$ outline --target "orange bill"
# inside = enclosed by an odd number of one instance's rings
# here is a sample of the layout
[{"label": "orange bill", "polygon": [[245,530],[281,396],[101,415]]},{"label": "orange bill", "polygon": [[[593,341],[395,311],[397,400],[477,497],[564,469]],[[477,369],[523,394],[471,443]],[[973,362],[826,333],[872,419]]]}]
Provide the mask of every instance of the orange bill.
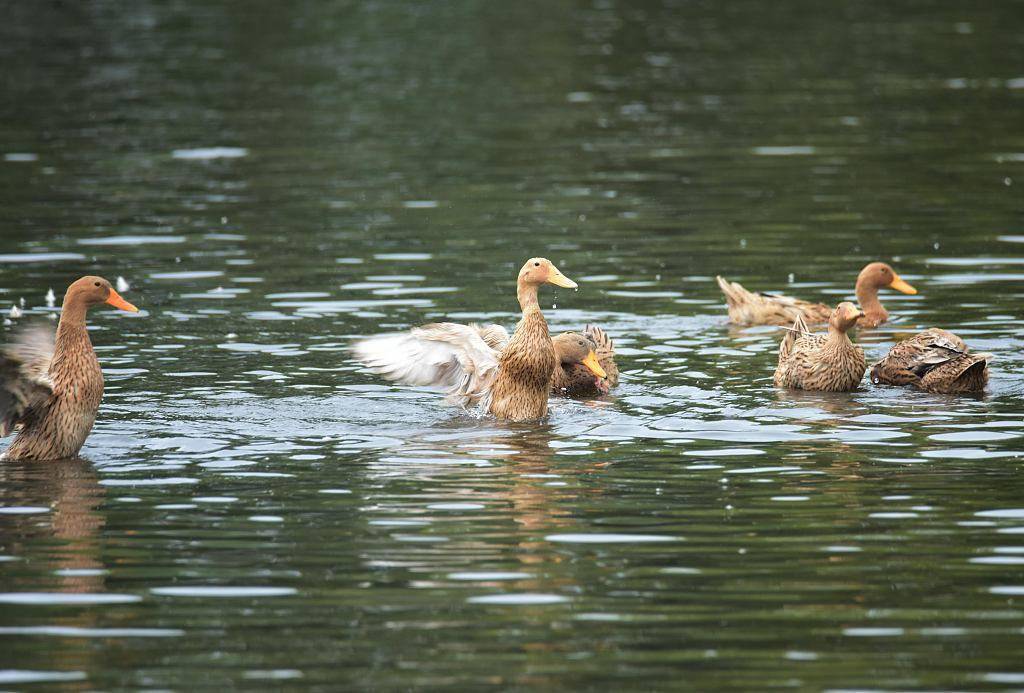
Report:
[{"label": "orange bill", "polygon": [[592,373],[601,378],[605,378],[607,375],[605,371],[598,362],[598,359],[594,350],[590,350],[586,358],[581,361]]},{"label": "orange bill", "polygon": [[903,293],[912,295],[917,294],[917,290],[899,277],[897,274],[889,286],[894,289]]},{"label": "orange bill", "polygon": [[106,302],[112,306],[121,310],[132,312],[138,312],[139,308],[124,300],[115,290],[111,288]]}]

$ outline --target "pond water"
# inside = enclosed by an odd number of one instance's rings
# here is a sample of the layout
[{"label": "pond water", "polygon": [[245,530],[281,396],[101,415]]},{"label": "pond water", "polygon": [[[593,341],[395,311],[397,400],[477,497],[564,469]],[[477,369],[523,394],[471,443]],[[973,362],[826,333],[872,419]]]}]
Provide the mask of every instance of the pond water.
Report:
[{"label": "pond water", "polygon": [[[86,272],[127,279],[139,316],[95,309],[90,322],[108,385],[84,461],[0,466],[0,685],[85,689],[230,687],[599,689],[620,688],[976,689],[1024,686],[1024,331],[1020,323],[1024,283],[1024,51],[1018,3],[878,3],[642,2],[212,3],[17,3],[0,31],[5,76],[0,107],[0,305],[26,304],[2,335],[51,312],[43,297]],[[577,292],[545,288],[541,301],[553,330],[599,323],[615,338],[624,382],[601,401],[556,401],[545,423],[512,426],[453,410],[427,389],[392,387],[360,369],[345,353],[354,338],[444,318],[516,322],[515,272],[528,256],[546,255],[581,286]],[[901,335],[937,324],[996,356],[986,395],[959,399],[864,384],[855,394],[791,394],[771,387],[779,330],[729,328],[713,275],[832,303],[849,296],[861,265],[886,259],[921,293],[882,295],[895,321],[857,337],[872,360]]]}]

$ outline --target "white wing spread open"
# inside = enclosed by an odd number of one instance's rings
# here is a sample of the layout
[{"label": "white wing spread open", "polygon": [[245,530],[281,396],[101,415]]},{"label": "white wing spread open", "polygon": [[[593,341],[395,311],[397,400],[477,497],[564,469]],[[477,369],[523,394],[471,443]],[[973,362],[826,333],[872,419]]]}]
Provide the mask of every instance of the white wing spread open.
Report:
[{"label": "white wing spread open", "polygon": [[499,351],[488,345],[483,336],[487,328],[453,323],[434,323],[415,328],[406,333],[384,335],[359,341],[353,346],[353,353],[361,363],[386,379],[409,385],[443,387],[449,401],[467,408],[479,404],[483,404],[489,399],[490,389],[497,375]]}]

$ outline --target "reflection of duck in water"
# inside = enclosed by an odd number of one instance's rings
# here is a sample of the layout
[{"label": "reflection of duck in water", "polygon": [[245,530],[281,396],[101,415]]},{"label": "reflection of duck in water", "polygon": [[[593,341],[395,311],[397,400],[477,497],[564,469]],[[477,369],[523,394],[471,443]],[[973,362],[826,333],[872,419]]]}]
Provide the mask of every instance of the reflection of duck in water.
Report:
[{"label": "reflection of duck in water", "polygon": [[137,312],[137,308],[120,297],[104,278],[87,276],[72,283],[66,293],[55,336],[48,328],[38,327],[22,333],[17,342],[0,354],[0,436],[4,436],[17,427],[19,432],[3,456],[7,459],[26,459],[49,460],[72,457],[78,454],[92,428],[103,393],[103,376],[86,327],[86,312],[91,307],[104,303],[126,311]]},{"label": "reflection of duck in water", "polygon": [[537,296],[539,287],[546,283],[573,289],[577,284],[567,278],[549,261],[543,258],[532,258],[522,268],[517,279],[517,295],[522,311],[522,318],[504,348],[500,352],[488,344],[475,327],[453,323],[437,323],[413,329],[407,333],[370,338],[357,343],[354,348],[355,355],[363,364],[390,380],[412,385],[430,385],[444,387],[449,401],[467,408],[476,407],[501,419],[516,421],[539,419],[546,415],[552,375],[557,363],[555,349],[539,305]]},{"label": "reflection of duck in water", "polygon": [[[809,325],[827,323],[833,311],[831,307],[786,296],[751,292],[736,282],[730,282],[719,276],[717,281],[726,298],[730,322],[740,325],[769,325],[790,326],[799,316]],[[878,299],[879,289],[891,288],[906,294],[917,294],[916,289],[902,280],[892,267],[883,262],[873,262],[864,267],[858,275],[855,288],[858,303],[866,316],[860,322],[861,327],[875,327],[887,321],[889,315]]]},{"label": "reflection of duck in water", "polygon": [[31,577],[32,585],[56,583],[57,591],[80,593],[102,592],[104,588],[99,535],[105,521],[99,507],[104,499],[104,492],[91,465],[79,459],[64,459],[41,464],[29,461],[9,460],[0,466],[0,496],[8,506],[50,508],[46,513],[18,515],[0,515],[0,533],[6,540],[5,551],[31,561],[30,565],[45,567],[47,575]]},{"label": "reflection of duck in water", "polygon": [[988,382],[988,364],[992,354],[971,352],[965,342],[958,336],[945,330],[933,328],[921,332],[895,345],[883,359],[873,365],[870,376],[873,383],[892,385],[912,385],[922,390],[942,394],[957,394],[982,392]]}]

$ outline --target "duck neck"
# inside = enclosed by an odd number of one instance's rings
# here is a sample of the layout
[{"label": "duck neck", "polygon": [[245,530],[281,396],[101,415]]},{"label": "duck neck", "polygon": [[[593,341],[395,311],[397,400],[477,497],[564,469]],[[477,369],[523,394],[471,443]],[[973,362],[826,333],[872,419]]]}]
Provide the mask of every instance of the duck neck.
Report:
[{"label": "duck neck", "polygon": [[879,301],[878,294],[878,286],[860,281],[858,281],[855,291],[860,309],[865,313],[865,324],[877,325],[884,322],[888,319],[888,313]]},{"label": "duck neck", "polygon": [[75,296],[65,296],[55,341],[55,358],[70,350],[80,350],[84,348],[91,352],[92,347],[86,326],[86,315],[88,307],[84,301]]},{"label": "duck neck", "polygon": [[827,343],[831,348],[838,349],[852,348],[853,344],[845,330],[841,330],[835,326],[829,325]]},{"label": "duck neck", "polygon": [[520,281],[517,286],[517,296],[521,309],[523,318],[533,313],[541,314],[541,311],[538,300],[538,286],[534,284],[528,284]]}]

